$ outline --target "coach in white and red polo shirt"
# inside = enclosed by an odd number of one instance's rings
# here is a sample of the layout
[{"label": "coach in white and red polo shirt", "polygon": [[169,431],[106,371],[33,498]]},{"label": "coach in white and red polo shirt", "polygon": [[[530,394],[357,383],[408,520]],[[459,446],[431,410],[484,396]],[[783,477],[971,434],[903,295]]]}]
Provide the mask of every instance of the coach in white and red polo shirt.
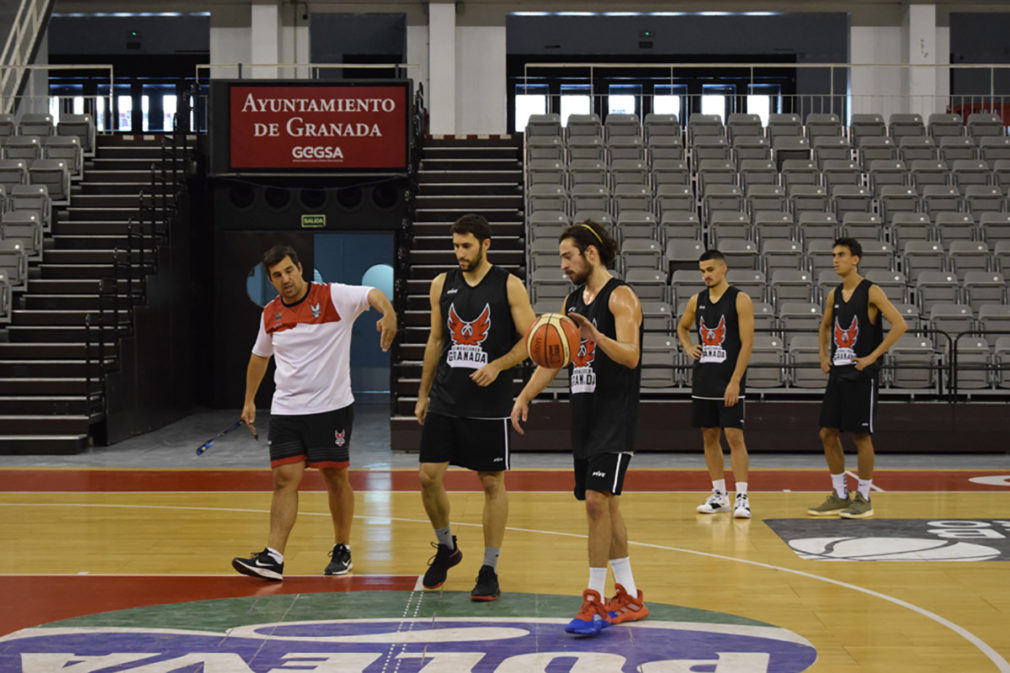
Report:
[{"label": "coach in white and red polo shirt", "polygon": [[254,399],[271,356],[276,358],[275,389],[272,402],[269,434],[270,456],[274,482],[268,547],[250,558],[233,558],[232,566],[240,573],[272,580],[283,580],[283,553],[298,512],[298,488],[306,466],[318,468],[327,486],[335,538],[325,575],[342,575],[351,570],[350,532],[353,515],[353,494],[348,478],[349,450],[353,418],[353,397],[350,384],[350,350],[352,326],[356,318],[371,306],[383,314],[376,326],[383,351],[389,350],[398,328],[393,306],[381,290],[369,287],[305,282],[296,250],[287,246],[274,246],[264,255],[263,263],[270,281],[281,295],[265,306],[248,367],[242,419],[252,429],[256,415]]}]

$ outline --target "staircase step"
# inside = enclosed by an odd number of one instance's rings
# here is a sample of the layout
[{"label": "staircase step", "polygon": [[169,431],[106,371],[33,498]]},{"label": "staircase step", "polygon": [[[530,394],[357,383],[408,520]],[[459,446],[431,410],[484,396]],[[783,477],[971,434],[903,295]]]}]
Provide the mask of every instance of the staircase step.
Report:
[{"label": "staircase step", "polygon": [[467,208],[472,212],[482,213],[488,210],[507,210],[513,212],[520,212],[523,208],[523,198],[521,194],[503,195],[482,195],[466,194],[462,195],[420,194],[416,198],[416,208],[425,210],[446,208],[447,209]]},{"label": "staircase step", "polygon": [[[408,259],[412,265],[439,265],[451,268],[457,265],[457,260],[453,250],[422,250],[416,248],[410,251]],[[501,250],[496,247],[489,254],[489,258],[495,265],[518,266],[525,263],[525,253],[520,250]]]},{"label": "staircase step", "polygon": [[451,171],[501,171],[516,170],[521,172],[522,162],[516,157],[509,158],[492,158],[488,159],[482,158],[422,158],[420,169],[424,171],[442,170]]},{"label": "staircase step", "polygon": [[[83,208],[81,209],[94,208],[131,208],[136,209],[139,204],[139,195],[134,193],[93,194],[85,193],[79,193],[74,195],[72,202],[73,204],[72,209]],[[150,204],[150,197],[146,197],[146,202]]]},{"label": "staircase step", "polygon": [[25,308],[31,310],[98,310],[100,303],[100,295],[96,294],[45,294],[28,292],[23,296],[22,301]]},{"label": "staircase step", "polygon": [[98,194],[121,195],[133,194],[134,198],[142,191],[149,192],[149,178],[141,185],[134,181],[127,182],[106,178],[100,181],[97,176],[93,176],[93,171],[88,171],[88,180],[80,184],[80,194]]},{"label": "staircase step", "polygon": [[521,150],[516,146],[474,146],[453,147],[447,146],[426,146],[422,148],[422,160],[447,159],[482,159],[521,160]]},{"label": "staircase step", "polygon": [[102,220],[100,221],[59,221],[53,224],[53,232],[54,236],[70,235],[75,236],[104,235],[113,236],[126,236],[128,232],[129,221],[118,221]]},{"label": "staircase step", "polygon": [[515,182],[490,182],[486,183],[476,182],[427,182],[418,184],[418,196],[439,195],[474,195],[478,196],[493,195],[517,195],[522,196],[523,192],[521,185]]},{"label": "staircase step", "polygon": [[[89,338],[88,329],[83,326],[23,325],[10,324],[7,328],[9,338],[11,343],[85,343]],[[90,337],[92,344],[93,352],[97,353],[97,341],[100,335],[96,325],[90,329]],[[112,347],[113,340],[117,337],[110,328],[105,328],[106,349]]]},{"label": "staircase step", "polygon": [[[0,367],[4,373],[5,379],[28,378],[59,378],[63,377],[78,378],[84,378],[89,365],[85,359],[64,359],[58,360],[8,359],[0,361]],[[93,358],[90,363],[90,368],[93,376],[100,375],[103,369],[102,363]],[[105,368],[111,367],[115,361],[106,357]]]},{"label": "staircase step", "polygon": [[[415,221],[412,225],[412,231],[415,236],[447,236],[454,220],[447,220],[439,222]],[[520,221],[502,221],[493,223],[492,228],[493,241],[497,241],[501,237],[507,237],[516,238],[525,234],[525,225]]]},{"label": "staircase step", "polygon": [[85,414],[75,415],[22,415],[0,415],[0,435],[64,434],[71,434],[88,433],[90,426],[90,416]]},{"label": "staircase step", "polygon": [[119,221],[139,220],[141,216],[141,211],[136,203],[130,206],[120,207],[78,207],[75,202],[74,206],[68,208],[65,220],[70,222]]},{"label": "staircase step", "polygon": [[[86,360],[86,344],[82,341],[73,343],[67,342],[60,343],[52,342],[20,343],[0,342],[0,360]],[[94,345],[92,345],[92,354],[97,355]]]},{"label": "staircase step", "polygon": [[127,235],[102,234],[84,235],[68,235],[64,234],[50,237],[51,247],[47,247],[45,253],[48,261],[52,253],[56,251],[89,251],[93,250],[110,251],[117,249],[126,249],[129,243]]},{"label": "staircase step", "polygon": [[40,415],[44,414],[61,415],[86,415],[90,413],[92,403],[86,395],[71,396],[67,395],[55,396],[15,396],[5,395],[0,397],[0,415]]},{"label": "staircase step", "polygon": [[[475,208],[458,207],[424,208],[419,206],[415,212],[415,222],[453,222],[462,215],[474,212]],[[524,214],[521,208],[510,207],[502,208],[485,208],[480,210],[480,214],[490,223],[522,221]]]},{"label": "staircase step", "polygon": [[522,166],[506,170],[475,170],[459,168],[454,170],[442,169],[436,169],[422,166],[418,173],[419,184],[438,183],[489,183],[512,182],[518,184],[522,182]]},{"label": "staircase step", "polygon": [[143,170],[107,169],[97,167],[88,171],[87,176],[89,182],[93,181],[96,183],[118,183],[122,185],[130,184],[135,186],[140,185],[145,186],[149,186],[151,182],[151,173],[148,161],[148,168]]},{"label": "staircase step", "polygon": [[47,378],[0,378],[0,395],[18,396],[39,395],[86,395],[90,392],[101,392],[103,384],[100,379],[93,378],[91,382],[92,391],[88,391],[88,380],[84,377],[65,378],[61,377],[51,377]]},{"label": "staircase step", "polygon": [[0,435],[0,455],[72,455],[86,452],[89,447],[89,438],[87,433],[81,434],[55,435]]},{"label": "staircase step", "polygon": [[[104,155],[94,157],[93,167],[87,171],[86,175],[101,171],[144,171],[149,177],[152,167],[160,163],[160,151],[154,156],[123,156],[115,157]],[[151,152],[144,152],[145,155],[156,154]]]},{"label": "staircase step", "polygon": [[[97,310],[87,311],[69,309],[17,309],[12,312],[11,325],[20,326],[70,326],[75,327],[84,325],[86,317],[90,316],[92,326],[97,326],[103,314]],[[105,311],[104,316],[104,325],[109,326],[115,324],[115,314],[111,311]],[[119,315],[122,326],[123,320],[128,317],[124,312]]]}]

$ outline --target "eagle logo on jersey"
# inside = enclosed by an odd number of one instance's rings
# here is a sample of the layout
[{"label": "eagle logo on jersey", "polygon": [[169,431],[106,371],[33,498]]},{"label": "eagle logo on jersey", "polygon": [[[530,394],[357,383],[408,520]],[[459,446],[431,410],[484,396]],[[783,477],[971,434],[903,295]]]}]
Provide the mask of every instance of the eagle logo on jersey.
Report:
[{"label": "eagle logo on jersey", "polygon": [[592,365],[595,360],[596,344],[592,340],[582,339],[578,351],[572,354],[572,370],[570,380],[570,387],[571,393],[595,393],[597,380],[595,371]]},{"label": "eagle logo on jersey", "polygon": [[481,313],[473,321],[464,321],[455,310],[454,304],[450,305],[447,323],[452,342],[447,355],[446,362],[451,367],[459,367],[471,369],[478,369],[488,363],[488,354],[480,345],[487,339],[491,325],[491,314],[489,304],[486,303]]},{"label": "eagle logo on jersey", "polygon": [[345,445],[346,439],[346,429],[341,431],[335,431],[335,442],[336,446],[341,447]]},{"label": "eagle logo on jersey", "polygon": [[837,317],[835,319],[833,340],[836,347],[833,357],[832,364],[836,366],[843,366],[852,365],[856,355],[854,351],[854,347],[858,338],[859,328],[857,317],[853,316],[849,327],[845,329],[841,327]]},{"label": "eagle logo on jersey", "polygon": [[317,304],[310,304],[310,308],[313,318],[319,318],[321,314],[321,306],[318,302]]},{"label": "eagle logo on jersey", "polygon": [[703,316],[700,320],[699,327],[699,334],[702,344],[702,351],[699,363],[721,363],[726,361],[727,357],[727,353],[723,346],[726,336],[727,331],[725,315],[722,315],[719,322],[715,328],[711,328],[706,325]]}]

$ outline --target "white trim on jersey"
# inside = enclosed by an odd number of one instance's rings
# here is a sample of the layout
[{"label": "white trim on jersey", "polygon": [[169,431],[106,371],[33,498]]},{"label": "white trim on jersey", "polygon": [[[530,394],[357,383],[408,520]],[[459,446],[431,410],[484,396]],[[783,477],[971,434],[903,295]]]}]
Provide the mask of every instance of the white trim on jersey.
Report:
[{"label": "white trim on jersey", "polygon": [[506,470],[510,468],[510,464],[509,425],[510,419],[503,418],[504,446],[505,455],[504,456],[504,466]]}]

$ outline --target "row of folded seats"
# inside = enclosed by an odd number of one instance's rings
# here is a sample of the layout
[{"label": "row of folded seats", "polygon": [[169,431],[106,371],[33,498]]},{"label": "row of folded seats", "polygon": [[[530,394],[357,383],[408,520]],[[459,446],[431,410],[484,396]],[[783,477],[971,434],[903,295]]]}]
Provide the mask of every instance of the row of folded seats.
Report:
[{"label": "row of folded seats", "polygon": [[53,205],[69,204],[71,180],[82,177],[84,157],[94,155],[96,135],[95,125],[90,115],[62,115],[58,124],[49,114],[24,114],[18,119],[9,114],[0,114],[0,323],[9,322],[12,308],[12,292],[27,289],[28,262],[41,259],[44,234],[52,230]]},{"label": "row of folded seats", "polygon": [[[926,124],[920,114],[892,114],[887,124],[881,114],[852,114],[849,126],[842,125],[838,115],[827,113],[812,113],[803,118],[796,113],[771,114],[766,127],[757,114],[734,113],[728,116],[725,125],[721,116],[691,113],[684,128],[676,114],[646,114],[643,122],[634,114],[609,114],[603,124],[597,114],[569,115],[566,127],[562,127],[560,116],[556,114],[531,115],[524,132],[528,148],[532,144],[547,146],[555,139],[571,148],[593,145],[593,139],[615,147],[633,144],[635,139],[643,140],[647,146],[663,147],[669,144],[675,146],[678,138],[691,149],[712,139],[724,139],[730,143],[743,138],[763,138],[774,142],[782,139],[803,138],[809,150],[819,138],[845,138],[853,148],[861,148],[868,139],[888,138],[897,147],[907,138],[927,138],[937,147],[948,137],[967,138],[980,148],[985,138],[1006,136],[1006,129],[1000,115],[985,113],[970,114],[966,122],[957,114],[931,114]],[[662,137],[673,138],[668,142],[655,142]]]}]

